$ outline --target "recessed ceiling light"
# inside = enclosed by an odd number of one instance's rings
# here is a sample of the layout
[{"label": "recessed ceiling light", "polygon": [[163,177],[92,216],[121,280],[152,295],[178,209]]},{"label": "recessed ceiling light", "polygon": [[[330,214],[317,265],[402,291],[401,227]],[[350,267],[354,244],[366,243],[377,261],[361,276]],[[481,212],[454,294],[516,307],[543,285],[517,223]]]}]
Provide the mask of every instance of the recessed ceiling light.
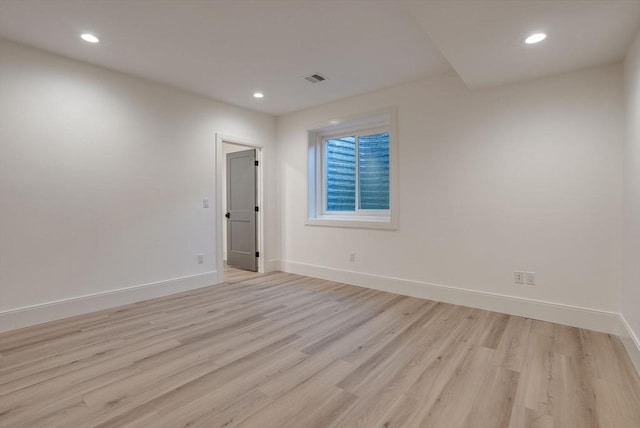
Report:
[{"label": "recessed ceiling light", "polygon": [[83,33],[80,37],[85,41],[91,43],[98,43],[99,41],[99,40],[95,35],[88,33]]},{"label": "recessed ceiling light", "polygon": [[535,44],[540,42],[546,39],[547,35],[544,33],[536,33],[529,36],[525,39],[525,43],[528,44]]},{"label": "recessed ceiling light", "polygon": [[265,95],[261,92],[255,92],[253,95],[253,97],[258,98],[263,98],[264,96]]}]

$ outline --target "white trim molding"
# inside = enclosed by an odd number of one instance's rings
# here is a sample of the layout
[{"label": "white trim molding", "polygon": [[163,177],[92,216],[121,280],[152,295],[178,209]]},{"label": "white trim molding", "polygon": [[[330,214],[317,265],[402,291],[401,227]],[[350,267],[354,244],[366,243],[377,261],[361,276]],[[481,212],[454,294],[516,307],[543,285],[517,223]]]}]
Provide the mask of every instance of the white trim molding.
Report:
[{"label": "white trim molding", "polygon": [[0,332],[8,331],[83,314],[133,303],[218,284],[218,271],[211,271],[204,273],[150,283],[55,301],[2,311],[0,313]]},{"label": "white trim molding", "polygon": [[281,270],[280,260],[268,260],[266,263],[265,269],[265,273],[277,271]]},{"label": "white trim molding", "polygon": [[640,340],[634,332],[622,314],[620,316],[620,330],[618,334],[637,372],[640,376]]},{"label": "white trim molding", "polygon": [[620,331],[620,315],[616,313],[587,308],[485,292],[449,286],[375,275],[283,260],[279,263],[282,271],[297,274],[365,287],[387,292],[438,301],[508,314],[603,332],[617,335]]}]

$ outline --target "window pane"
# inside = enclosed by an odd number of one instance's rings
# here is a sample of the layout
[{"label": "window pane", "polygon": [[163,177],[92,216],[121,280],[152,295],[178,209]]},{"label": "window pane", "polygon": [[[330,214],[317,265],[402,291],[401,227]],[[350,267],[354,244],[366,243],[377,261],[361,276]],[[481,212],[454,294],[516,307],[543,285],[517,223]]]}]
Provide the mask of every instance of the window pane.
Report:
[{"label": "window pane", "polygon": [[385,210],[389,209],[389,132],[360,136],[358,144],[359,167],[359,205],[360,209],[366,209]]},{"label": "window pane", "polygon": [[325,179],[326,187],[326,211],[355,211],[355,137],[351,136],[325,140],[325,155],[326,175]]}]

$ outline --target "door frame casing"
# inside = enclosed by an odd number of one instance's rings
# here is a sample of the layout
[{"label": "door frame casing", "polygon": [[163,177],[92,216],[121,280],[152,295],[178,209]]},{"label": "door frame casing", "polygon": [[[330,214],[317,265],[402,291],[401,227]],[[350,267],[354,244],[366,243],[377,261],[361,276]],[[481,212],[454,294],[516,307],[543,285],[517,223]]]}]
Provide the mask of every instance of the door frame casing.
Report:
[{"label": "door frame casing", "polygon": [[264,146],[241,138],[223,134],[216,133],[215,150],[215,161],[216,171],[215,178],[216,200],[215,210],[216,252],[217,283],[222,283],[224,279],[223,237],[222,234],[224,219],[224,213],[222,213],[222,173],[226,160],[223,155],[223,144],[226,143],[247,147],[249,149],[256,149],[256,159],[259,165],[256,170],[257,204],[259,208],[256,220],[257,233],[256,235],[257,239],[256,248],[260,255],[257,260],[258,272],[264,273],[264,211],[264,196],[263,187],[264,179],[263,154]]}]

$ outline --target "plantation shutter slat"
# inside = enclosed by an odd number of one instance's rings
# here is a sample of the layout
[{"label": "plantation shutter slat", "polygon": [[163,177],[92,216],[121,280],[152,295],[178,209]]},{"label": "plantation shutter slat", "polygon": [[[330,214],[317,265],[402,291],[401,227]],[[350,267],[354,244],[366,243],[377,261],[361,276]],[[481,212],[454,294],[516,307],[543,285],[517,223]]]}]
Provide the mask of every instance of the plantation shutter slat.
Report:
[{"label": "plantation shutter slat", "polygon": [[385,210],[389,208],[389,132],[359,136],[358,146],[359,200],[359,209]]},{"label": "plantation shutter slat", "polygon": [[389,210],[389,132],[383,132],[374,134],[326,139],[324,143],[325,155],[325,176],[326,210],[331,211],[382,210]]},{"label": "plantation shutter slat", "polygon": [[330,139],[325,141],[326,183],[326,195],[327,211],[355,211],[356,188],[355,177],[356,172],[355,165],[356,156],[355,149],[355,137],[341,137],[343,138]]}]

